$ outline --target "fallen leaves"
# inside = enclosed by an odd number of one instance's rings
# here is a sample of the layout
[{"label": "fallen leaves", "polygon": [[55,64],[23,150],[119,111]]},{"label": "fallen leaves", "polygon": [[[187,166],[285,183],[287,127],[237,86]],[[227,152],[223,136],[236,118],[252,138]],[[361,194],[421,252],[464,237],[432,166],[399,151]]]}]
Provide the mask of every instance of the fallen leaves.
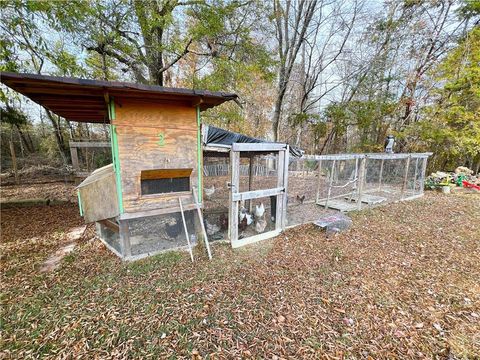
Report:
[{"label": "fallen leaves", "polygon": [[68,229],[82,224],[74,206],[13,209],[2,211],[2,300],[4,323],[1,346],[7,356],[18,358],[38,357],[47,358],[148,358],[263,358],[267,359],[314,358],[474,358],[479,356],[480,312],[480,248],[477,225],[480,220],[480,197],[427,194],[424,198],[411,202],[400,203],[355,214],[353,228],[328,241],[311,225],[292,229],[276,239],[233,251],[226,245],[216,245],[214,260],[200,259],[193,269],[186,254],[170,253],[129,264],[122,263],[98,242],[82,242],[71,252],[72,260],[63,259],[57,271],[40,275],[37,270],[47,256],[68,242]]}]

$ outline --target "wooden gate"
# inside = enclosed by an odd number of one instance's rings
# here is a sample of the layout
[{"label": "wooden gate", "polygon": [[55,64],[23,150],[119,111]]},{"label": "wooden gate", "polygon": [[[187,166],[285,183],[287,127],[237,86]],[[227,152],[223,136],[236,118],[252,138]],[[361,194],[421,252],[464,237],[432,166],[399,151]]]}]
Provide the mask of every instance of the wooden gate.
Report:
[{"label": "wooden gate", "polygon": [[[269,143],[234,143],[231,148],[230,157],[231,174],[230,193],[229,216],[229,238],[233,248],[241,247],[241,246],[276,236],[285,229],[286,223],[287,199],[288,177],[289,147],[287,144]],[[264,153],[273,153],[278,156],[277,175],[277,186],[273,188],[259,190],[240,192],[240,158],[242,154],[250,157]],[[239,206],[241,201],[269,197],[276,196],[276,203],[275,226],[274,230],[240,239],[238,238],[239,212]]]}]

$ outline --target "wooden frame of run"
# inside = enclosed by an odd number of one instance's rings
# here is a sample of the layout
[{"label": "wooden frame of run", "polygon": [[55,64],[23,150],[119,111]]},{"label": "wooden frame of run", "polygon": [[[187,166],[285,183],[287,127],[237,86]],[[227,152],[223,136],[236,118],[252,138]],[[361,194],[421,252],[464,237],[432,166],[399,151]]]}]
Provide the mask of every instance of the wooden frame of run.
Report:
[{"label": "wooden frame of run", "polygon": [[[236,143],[232,145],[230,156],[231,176],[230,191],[229,214],[229,237],[232,247],[236,248],[276,236],[285,229],[286,225],[287,198],[288,180],[289,148],[287,144],[270,143]],[[277,187],[268,189],[241,192],[239,191],[240,175],[240,160],[241,152],[258,153],[278,153]],[[239,212],[239,207],[240,201],[247,200],[256,199],[270,196],[276,196],[276,200],[275,229],[267,232],[241,239],[238,238]]]}]

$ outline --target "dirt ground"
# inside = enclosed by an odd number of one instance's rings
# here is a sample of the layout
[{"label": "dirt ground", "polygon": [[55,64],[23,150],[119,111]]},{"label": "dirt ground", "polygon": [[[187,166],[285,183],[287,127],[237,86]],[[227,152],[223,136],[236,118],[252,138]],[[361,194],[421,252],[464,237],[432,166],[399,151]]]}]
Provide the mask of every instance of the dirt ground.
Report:
[{"label": "dirt ground", "polygon": [[427,192],[426,196],[418,200],[393,204],[352,214],[353,228],[330,238],[312,225],[296,227],[273,239],[233,251],[227,244],[214,244],[212,261],[208,261],[203,249],[196,249],[196,262],[192,266],[188,253],[172,252],[132,263],[122,263],[96,239],[90,227],[73,251],[64,257],[59,269],[44,273],[39,271],[44,261],[67,242],[69,230],[83,223],[74,204],[1,210],[1,271],[2,317],[1,358],[242,358],[415,359],[480,359],[480,194],[443,194]]}]

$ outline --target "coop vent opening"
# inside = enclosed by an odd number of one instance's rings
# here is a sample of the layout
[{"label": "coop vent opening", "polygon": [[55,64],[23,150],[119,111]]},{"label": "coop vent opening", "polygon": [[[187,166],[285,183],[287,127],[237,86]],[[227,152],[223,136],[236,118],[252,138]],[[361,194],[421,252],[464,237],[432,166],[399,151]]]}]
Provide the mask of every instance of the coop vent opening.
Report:
[{"label": "coop vent opening", "polygon": [[142,195],[146,195],[168,193],[190,191],[190,176],[192,172],[192,169],[156,169],[154,170],[145,170],[141,171],[141,191]]}]

